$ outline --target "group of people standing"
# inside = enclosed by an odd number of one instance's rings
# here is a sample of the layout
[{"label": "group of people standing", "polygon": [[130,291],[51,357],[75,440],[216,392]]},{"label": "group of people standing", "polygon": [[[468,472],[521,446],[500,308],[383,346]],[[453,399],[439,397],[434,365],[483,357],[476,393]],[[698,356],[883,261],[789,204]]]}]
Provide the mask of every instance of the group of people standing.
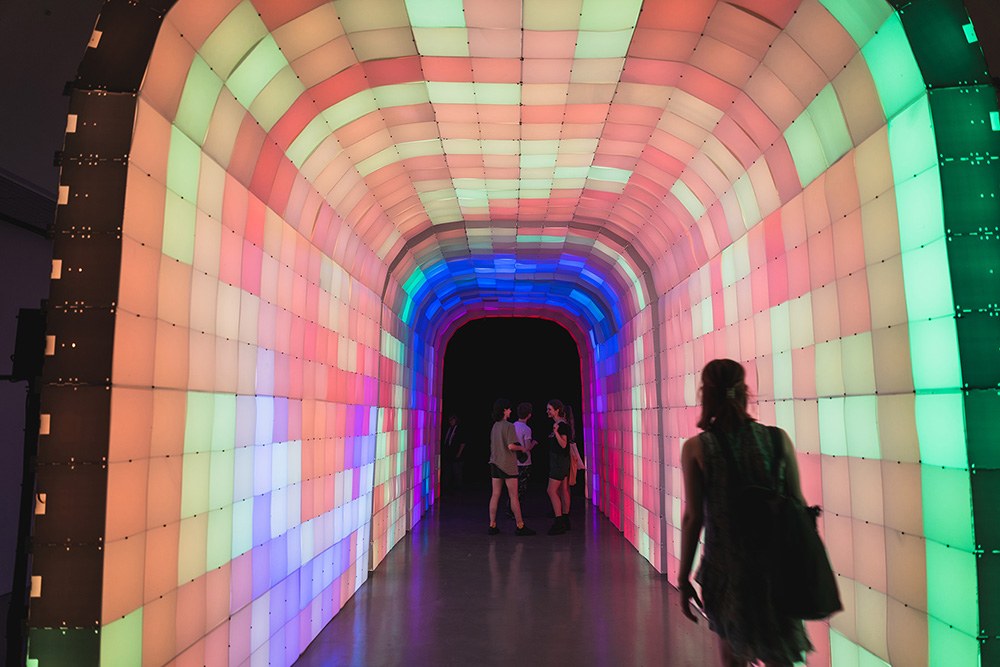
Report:
[{"label": "group of people standing", "polygon": [[[813,649],[801,618],[789,616],[777,607],[767,579],[758,568],[760,564],[748,557],[740,538],[738,492],[748,484],[785,495],[805,506],[793,443],[786,432],[759,424],[748,412],[750,390],[742,364],[730,359],[714,359],[703,368],[699,393],[703,410],[697,425],[702,432],[683,443],[681,457],[686,501],[682,520],[680,560],[677,584],[683,614],[696,622],[692,607],[699,607],[718,637],[722,663],[728,667],[744,667],[761,662],[768,667],[791,667]],[[503,398],[494,402],[489,461],[492,490],[489,506],[489,535],[498,534],[497,513],[502,489],[506,487],[518,536],[535,535],[535,531],[525,525],[521,509],[536,441],[527,423],[533,414],[530,402],[518,405],[516,423],[510,423],[511,403]],[[579,462],[572,413],[560,400],[549,400],[545,412],[553,422],[548,451],[549,473],[547,492],[555,519],[548,533],[555,536],[570,530],[570,485],[575,477],[574,463]],[[465,443],[457,437],[454,417],[443,440],[459,460]],[[695,553],[704,530],[704,540],[700,568],[694,572]],[[700,596],[691,581],[699,583]]]},{"label": "group of people standing", "polygon": [[[525,402],[518,405],[516,423],[509,422],[512,411],[510,402],[506,399],[498,399],[493,406],[493,425],[490,438],[490,471],[492,491],[489,507],[489,534],[494,535],[500,532],[496,522],[501,492],[506,488],[516,525],[515,534],[521,536],[534,535],[535,531],[526,526],[523,519],[521,504],[525,494],[531,465],[531,453],[538,443],[533,437],[528,421],[532,415],[532,404]],[[569,515],[571,472],[574,461],[579,459],[571,411],[559,399],[551,399],[546,406],[546,414],[553,422],[549,452],[549,475],[547,492],[555,517],[548,534],[553,535],[563,534],[571,528]]]}]

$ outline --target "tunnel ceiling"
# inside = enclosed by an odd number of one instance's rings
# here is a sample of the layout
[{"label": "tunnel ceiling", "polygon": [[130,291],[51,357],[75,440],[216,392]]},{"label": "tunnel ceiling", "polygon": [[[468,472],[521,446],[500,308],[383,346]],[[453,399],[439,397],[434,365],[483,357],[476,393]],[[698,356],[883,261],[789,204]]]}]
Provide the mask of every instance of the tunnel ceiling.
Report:
[{"label": "tunnel ceiling", "polygon": [[[840,112],[830,81],[842,73],[839,95],[872,94],[871,75],[851,60],[892,9],[882,2],[830,8],[817,0],[756,1],[438,0],[253,1],[205,3],[181,0],[168,15],[149,69],[180,72],[170,85],[147,81],[143,95],[167,111],[184,137],[172,137],[172,169],[184,171],[183,145],[189,138],[323,251],[368,277],[409,324],[417,314],[446,310],[484,295],[508,303],[534,299],[570,307],[591,324],[626,320],[647,304],[652,289],[662,294],[744,233],[765,214],[797,195],[816,167],[823,170],[855,142],[886,123],[877,102],[825,134],[808,120]],[[603,282],[623,301],[611,307],[594,296]]]}]

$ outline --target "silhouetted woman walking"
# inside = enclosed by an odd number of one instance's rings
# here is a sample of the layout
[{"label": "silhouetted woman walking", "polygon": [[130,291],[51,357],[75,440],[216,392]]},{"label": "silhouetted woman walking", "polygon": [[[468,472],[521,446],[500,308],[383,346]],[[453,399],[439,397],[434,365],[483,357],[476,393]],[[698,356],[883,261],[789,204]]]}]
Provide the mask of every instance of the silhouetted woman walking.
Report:
[{"label": "silhouetted woman walking", "polygon": [[[686,501],[682,523],[681,558],[678,582],[684,615],[696,621],[690,607],[692,601],[703,608],[712,630],[718,634],[723,662],[728,667],[742,666],[761,660],[769,667],[787,667],[804,660],[803,654],[813,649],[801,621],[779,613],[769,596],[767,579],[742,548],[734,515],[734,494],[747,482],[773,489],[776,478],[786,493],[803,500],[794,448],[786,432],[779,431],[783,450],[777,475],[773,474],[774,451],[769,430],[747,414],[748,394],[743,366],[731,359],[716,359],[703,368],[701,392],[702,412],[697,425],[703,432],[684,442],[681,455]],[[696,547],[703,526],[706,534],[703,555],[696,579],[701,587],[703,600],[699,600],[690,580]]]}]

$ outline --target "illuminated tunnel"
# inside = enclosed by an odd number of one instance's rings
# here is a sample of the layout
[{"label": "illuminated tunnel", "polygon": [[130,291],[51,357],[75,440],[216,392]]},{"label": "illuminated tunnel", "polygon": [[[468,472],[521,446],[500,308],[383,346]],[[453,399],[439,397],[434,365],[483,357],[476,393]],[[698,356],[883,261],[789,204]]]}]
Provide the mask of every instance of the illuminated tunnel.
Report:
[{"label": "illuminated tunnel", "polygon": [[822,525],[846,608],[828,623],[810,624],[815,665],[998,664],[1000,658],[1000,450],[995,443],[1000,353],[998,258],[1000,118],[974,28],[958,0],[300,0],[109,0],[71,90],[53,265],[33,548],[29,664],[291,664],[437,498],[443,348],[460,324],[482,317],[537,316],[563,324],[581,347],[590,497],[653,566],[675,578],[683,497],[678,445],[695,431],[698,372],[712,357],[736,357],[748,367],[759,419],[785,427],[797,444],[806,497],[826,507]]}]

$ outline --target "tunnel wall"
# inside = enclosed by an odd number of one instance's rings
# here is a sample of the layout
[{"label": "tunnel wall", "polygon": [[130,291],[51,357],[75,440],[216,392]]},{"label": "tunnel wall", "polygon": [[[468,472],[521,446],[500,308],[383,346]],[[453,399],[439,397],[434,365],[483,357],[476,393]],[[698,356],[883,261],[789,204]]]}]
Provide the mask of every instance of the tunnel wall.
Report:
[{"label": "tunnel wall", "polygon": [[[293,661],[436,498],[441,339],[413,327],[400,285],[371,240],[380,222],[359,179],[336,169],[313,176],[338,189],[333,206],[302,175],[315,165],[276,143],[275,113],[297,84],[280,76],[261,90],[255,75],[274,75],[273,50],[245,58],[267,27],[243,5],[237,31],[206,40],[235,2],[166,15],[168,3],[111,3],[102,18],[105,46],[124,38],[117,58],[134,83],[77,81],[53,270],[53,338],[45,391],[39,488],[47,498],[37,519],[30,655],[43,667],[75,656],[83,663]],[[823,66],[798,80],[815,98],[790,117],[780,81],[760,83],[758,102],[782,121],[769,151],[718,167],[725,191],[714,201],[695,188],[682,195],[692,225],[685,240],[662,251],[637,279],[650,287],[626,295],[628,319],[608,336],[587,336],[591,394],[588,483],[593,499],[653,566],[676,575],[682,496],[679,443],[695,432],[698,374],[705,361],[727,355],[747,365],[759,419],[785,427],[797,444],[806,497],[826,507],[822,525],[847,608],[828,624],[813,624],[814,664],[970,664],[995,652],[996,590],[996,462],[989,428],[996,403],[995,323],[996,101],[965,46],[975,43],[956,2],[924,0],[897,11],[882,3],[803,3],[836,19],[812,55]],[[147,68],[131,42],[158,36]],[[117,52],[94,49],[98,61]]]}]

